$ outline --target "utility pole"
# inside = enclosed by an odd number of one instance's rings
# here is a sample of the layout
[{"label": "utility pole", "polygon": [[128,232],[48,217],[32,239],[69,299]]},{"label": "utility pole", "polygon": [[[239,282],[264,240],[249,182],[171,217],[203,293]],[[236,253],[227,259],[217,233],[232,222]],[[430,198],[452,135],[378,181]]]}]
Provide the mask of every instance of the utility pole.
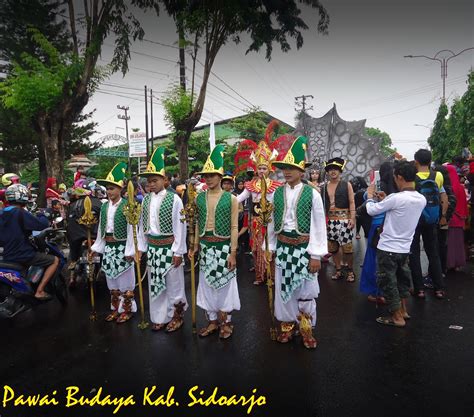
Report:
[{"label": "utility pole", "polygon": [[[151,143],[152,143],[151,147],[151,151],[154,151],[153,150],[153,141],[154,137],[153,120],[153,91],[154,90],[150,89],[150,117]],[[147,161],[148,159],[148,153],[147,155]],[[153,152],[150,152],[150,153],[151,154]]]},{"label": "utility pole", "polygon": [[314,98],[313,95],[301,95],[303,96],[299,96],[295,97],[295,103],[297,107],[295,107],[295,111],[303,113],[306,113],[306,110],[313,110],[313,106],[312,106],[308,108],[306,106],[306,102],[307,98],[311,98],[312,99]]},{"label": "utility pole", "polygon": [[447,77],[447,68],[449,60],[460,55],[466,51],[470,50],[474,50],[474,47],[470,47],[460,51],[461,52],[455,53],[450,50],[445,49],[437,52],[433,57],[429,57],[425,55],[407,55],[403,58],[423,58],[431,60],[440,62],[441,66],[441,73],[443,93],[442,99],[445,104],[445,81]]},{"label": "utility pole", "polygon": [[310,108],[306,107],[306,100],[309,98],[314,99],[313,95],[303,95],[295,97],[295,106],[296,104],[295,110],[297,113],[297,119],[301,119],[303,123],[304,135],[307,136],[306,115],[307,115],[306,111],[309,110],[313,110],[313,106],[309,107]]},{"label": "utility pole", "polygon": [[125,124],[126,136],[128,147],[128,168],[131,173],[131,168],[130,147],[129,137],[128,124],[128,120],[130,120],[130,116],[128,116],[128,112],[129,108],[128,106],[123,106],[117,105],[117,108],[124,111],[125,115],[118,114],[118,118],[124,120],[125,120]]},{"label": "utility pole", "polygon": [[145,96],[144,95],[145,101],[145,124],[146,144],[146,160],[148,164],[149,152],[149,147],[148,136],[149,138],[148,131],[148,117],[147,98],[147,87],[145,84],[144,88],[144,92]]}]

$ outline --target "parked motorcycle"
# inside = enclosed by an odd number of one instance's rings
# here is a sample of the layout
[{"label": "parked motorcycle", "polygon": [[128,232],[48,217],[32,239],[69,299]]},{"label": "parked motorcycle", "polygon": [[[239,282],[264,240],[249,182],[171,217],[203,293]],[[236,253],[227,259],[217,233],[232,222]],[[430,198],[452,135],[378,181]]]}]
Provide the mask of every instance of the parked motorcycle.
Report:
[{"label": "parked motorcycle", "polygon": [[[44,271],[43,267],[32,266],[27,269],[22,265],[16,263],[0,261],[0,318],[12,318],[24,311],[37,306],[43,302],[35,298],[36,289],[42,279]],[[66,263],[66,258],[59,248],[57,240],[61,240],[65,230],[50,227],[45,229],[34,236],[34,243],[37,247],[39,251],[53,255],[59,258],[59,265],[54,275],[48,283],[45,289],[49,294],[54,295],[63,306],[67,305],[68,299],[68,294],[65,275],[64,271]]]}]

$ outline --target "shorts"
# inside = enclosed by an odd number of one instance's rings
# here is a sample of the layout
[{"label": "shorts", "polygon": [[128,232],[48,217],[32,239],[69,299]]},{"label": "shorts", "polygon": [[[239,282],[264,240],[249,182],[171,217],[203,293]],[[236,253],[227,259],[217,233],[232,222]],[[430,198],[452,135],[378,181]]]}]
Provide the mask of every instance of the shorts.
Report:
[{"label": "shorts", "polygon": [[27,261],[23,262],[24,265],[28,267],[32,266],[36,266],[44,268],[48,267],[54,263],[56,257],[52,255],[39,252],[37,252],[34,257]]},{"label": "shorts", "polygon": [[[327,236],[328,242],[335,242],[339,248],[340,245],[344,250],[345,253],[352,253],[353,230],[348,228],[349,220],[342,219],[344,220],[329,220],[327,226]],[[330,243],[329,246],[332,247],[336,245]],[[337,252],[337,247],[334,251],[334,249],[330,252]]]}]

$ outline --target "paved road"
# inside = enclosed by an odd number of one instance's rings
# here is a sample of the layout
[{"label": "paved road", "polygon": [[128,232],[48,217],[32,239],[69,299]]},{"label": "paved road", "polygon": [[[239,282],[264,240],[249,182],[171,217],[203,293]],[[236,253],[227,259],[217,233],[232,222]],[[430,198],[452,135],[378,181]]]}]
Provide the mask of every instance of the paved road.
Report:
[{"label": "paved road", "polygon": [[[132,394],[141,403],[144,387],[157,385],[159,393],[166,393],[171,385],[176,387],[174,398],[181,406],[142,407],[138,404],[121,408],[115,416],[246,416],[247,407],[187,407],[189,389],[198,384],[208,397],[217,385],[221,394],[251,396],[253,390],[266,397],[267,406],[254,406],[250,416],[474,416],[474,277],[465,272],[448,275],[449,297],[443,301],[436,300],[429,292],[426,301],[410,300],[412,318],[405,329],[385,327],[374,322],[380,312],[358,292],[358,284],[331,281],[332,265],[325,266],[320,278],[321,294],[318,303],[318,320],[316,334],[320,344],[314,352],[304,349],[299,338],[287,345],[279,345],[269,339],[269,318],[266,288],[252,286],[252,276],[248,272],[248,257],[241,256],[239,262],[239,280],[242,310],[234,315],[235,332],[231,339],[223,342],[216,337],[201,339],[192,336],[189,310],[183,330],[171,335],[138,330],[138,318],[124,325],[109,324],[101,320],[91,324],[88,319],[88,294],[80,287],[71,295],[69,308],[63,310],[55,301],[10,322],[0,322],[2,333],[0,375],[1,386],[8,384],[19,394],[48,393],[58,390],[56,397],[63,405],[65,387],[75,385],[88,397],[93,397],[96,388],[103,387],[104,395],[127,396]],[[77,407],[3,408],[0,403],[0,416],[112,416],[113,407]],[[103,284],[98,290],[98,310],[105,314],[107,303],[106,291]],[[198,325],[204,325],[204,314],[198,310]],[[462,325],[464,330],[450,330],[450,324]]]}]

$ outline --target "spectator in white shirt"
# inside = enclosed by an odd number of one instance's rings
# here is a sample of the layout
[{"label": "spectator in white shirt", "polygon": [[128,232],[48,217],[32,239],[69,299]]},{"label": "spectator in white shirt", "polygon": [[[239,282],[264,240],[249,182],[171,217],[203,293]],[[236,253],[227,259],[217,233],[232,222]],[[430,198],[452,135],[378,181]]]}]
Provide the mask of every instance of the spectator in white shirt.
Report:
[{"label": "spectator in white shirt", "polygon": [[[394,169],[394,180],[400,192],[386,196],[384,192],[375,192],[373,183],[368,189],[367,213],[372,216],[385,213],[385,219],[377,248],[377,270],[378,284],[385,297],[390,315],[385,317],[379,317],[375,320],[381,324],[402,327],[406,326],[406,319],[410,318],[406,308],[406,303],[412,283],[411,273],[408,264],[408,258],[411,244],[419,218],[426,204],[426,200],[424,196],[416,191],[414,183],[417,170],[415,166],[411,163],[404,161],[396,165]],[[379,203],[373,200],[374,196],[378,197]]]}]

